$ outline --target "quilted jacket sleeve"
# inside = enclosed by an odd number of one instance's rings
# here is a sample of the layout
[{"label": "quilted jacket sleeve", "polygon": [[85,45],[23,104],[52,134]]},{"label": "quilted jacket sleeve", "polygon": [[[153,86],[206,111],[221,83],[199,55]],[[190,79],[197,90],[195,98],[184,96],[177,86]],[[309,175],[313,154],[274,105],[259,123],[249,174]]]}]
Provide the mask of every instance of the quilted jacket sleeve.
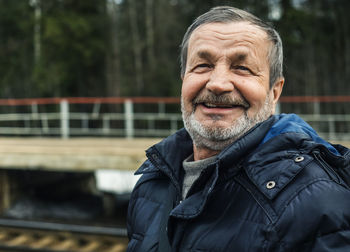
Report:
[{"label": "quilted jacket sleeve", "polygon": [[316,237],[315,242],[313,246],[312,251],[322,252],[324,251],[341,252],[350,251],[350,231],[349,229],[347,230],[340,230],[336,232],[331,233]]}]

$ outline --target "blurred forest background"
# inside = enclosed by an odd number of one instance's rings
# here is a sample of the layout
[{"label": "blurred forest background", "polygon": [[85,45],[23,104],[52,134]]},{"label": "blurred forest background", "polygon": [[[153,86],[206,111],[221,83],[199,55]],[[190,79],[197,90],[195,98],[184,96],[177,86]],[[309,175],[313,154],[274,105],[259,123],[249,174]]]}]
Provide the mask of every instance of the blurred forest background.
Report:
[{"label": "blurred forest background", "polygon": [[64,97],[69,96],[179,96],[181,87],[179,60],[179,47],[183,34],[194,18],[216,5],[228,5],[242,8],[273,24],[280,33],[284,43],[285,57],[285,71],[286,83],[283,95],[343,95],[350,94],[350,1],[346,0],[237,0],[227,1],[205,0],[0,0],[0,98]]}]

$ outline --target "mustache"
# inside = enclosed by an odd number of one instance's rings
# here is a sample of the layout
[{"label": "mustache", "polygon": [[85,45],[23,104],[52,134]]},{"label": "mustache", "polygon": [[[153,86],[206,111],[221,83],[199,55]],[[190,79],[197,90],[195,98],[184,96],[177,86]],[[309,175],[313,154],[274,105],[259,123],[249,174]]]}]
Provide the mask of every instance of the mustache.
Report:
[{"label": "mustache", "polygon": [[225,105],[236,106],[241,106],[247,109],[251,106],[250,105],[242,96],[238,96],[232,97],[233,96],[229,94],[225,94],[217,95],[212,93],[206,92],[205,93],[201,93],[196,96],[192,101],[194,105],[202,104],[203,103],[209,103]]}]

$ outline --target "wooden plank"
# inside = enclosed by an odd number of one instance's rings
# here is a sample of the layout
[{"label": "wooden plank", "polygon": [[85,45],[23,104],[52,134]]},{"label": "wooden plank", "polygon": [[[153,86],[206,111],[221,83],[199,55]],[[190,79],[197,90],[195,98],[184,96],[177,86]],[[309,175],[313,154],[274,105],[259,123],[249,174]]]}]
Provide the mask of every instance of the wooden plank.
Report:
[{"label": "wooden plank", "polygon": [[69,139],[47,138],[0,138],[0,169],[37,169],[67,171],[93,171],[99,169],[135,170],[146,159],[145,154],[145,150],[154,144],[160,141],[160,139],[135,139],[113,138],[77,138]]},{"label": "wooden plank", "polygon": [[[71,139],[49,138],[0,138],[0,169],[26,169],[64,171],[92,171],[102,169],[135,170],[139,167],[146,158],[144,151],[152,145],[160,141],[162,139],[152,138],[137,138],[133,139],[117,138],[75,138]],[[344,145],[350,147],[350,142],[339,142]]]}]

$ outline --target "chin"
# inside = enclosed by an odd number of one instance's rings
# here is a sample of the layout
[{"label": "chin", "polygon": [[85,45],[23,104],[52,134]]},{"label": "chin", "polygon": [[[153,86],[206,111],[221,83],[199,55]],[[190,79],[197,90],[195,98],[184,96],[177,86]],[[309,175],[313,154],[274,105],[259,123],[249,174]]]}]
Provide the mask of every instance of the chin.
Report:
[{"label": "chin", "polygon": [[207,129],[212,129],[214,128],[220,130],[224,130],[229,128],[232,127],[232,123],[225,122],[221,121],[214,121],[210,122],[205,122],[203,123],[199,122],[202,126],[203,127]]}]

